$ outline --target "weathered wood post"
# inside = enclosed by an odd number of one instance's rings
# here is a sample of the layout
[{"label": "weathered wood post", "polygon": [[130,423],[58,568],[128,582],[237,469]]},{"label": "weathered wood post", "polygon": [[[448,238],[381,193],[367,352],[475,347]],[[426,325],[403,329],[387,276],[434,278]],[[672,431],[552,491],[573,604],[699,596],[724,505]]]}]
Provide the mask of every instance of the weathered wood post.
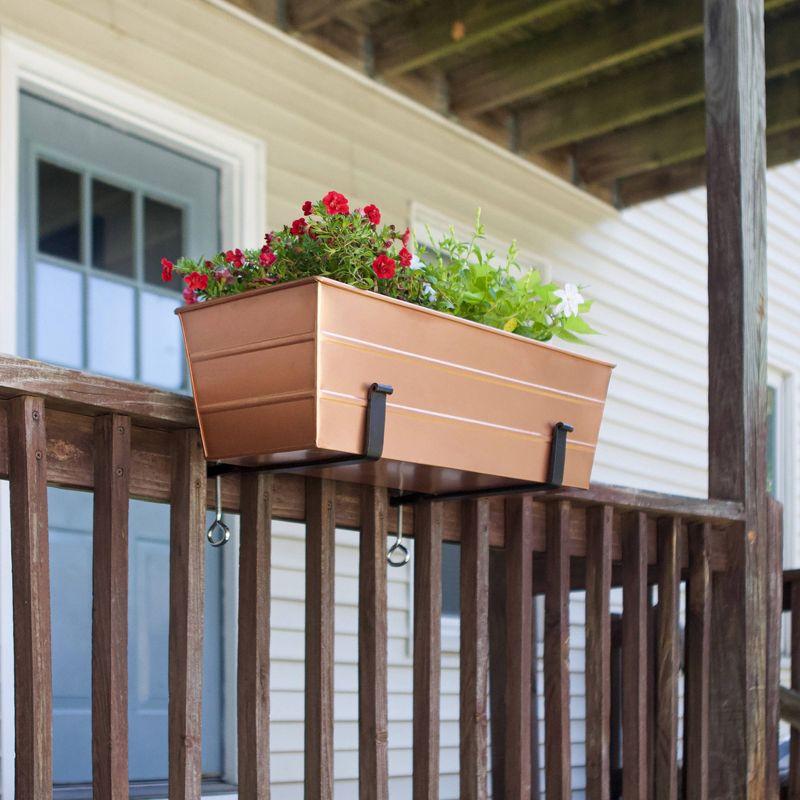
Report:
[{"label": "weathered wood post", "polygon": [[709,798],[761,798],[765,796],[766,684],[767,559],[768,503],[766,488],[766,376],[765,85],[763,0],[705,0],[705,58],[709,267],[708,272],[709,325],[709,496],[743,502],[745,513],[744,525],[733,528],[730,541],[731,570],[715,576],[713,591],[710,782]]}]

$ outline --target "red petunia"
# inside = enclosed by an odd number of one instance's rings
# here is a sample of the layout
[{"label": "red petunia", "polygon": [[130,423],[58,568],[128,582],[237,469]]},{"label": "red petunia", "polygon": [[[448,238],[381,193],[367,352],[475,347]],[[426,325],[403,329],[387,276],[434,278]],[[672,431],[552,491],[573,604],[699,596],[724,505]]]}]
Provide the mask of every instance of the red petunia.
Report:
[{"label": "red petunia", "polygon": [[305,219],[301,217],[293,221],[290,229],[290,233],[296,236],[300,236],[304,235],[308,227],[307,223]]},{"label": "red petunia", "polygon": [[374,272],[379,279],[390,279],[394,277],[396,265],[395,260],[384,253],[380,253],[374,260],[372,266]]},{"label": "red petunia", "polygon": [[202,274],[195,271],[184,277],[184,279],[187,284],[188,289],[194,291],[202,291],[207,288],[209,279],[207,274]]},{"label": "red petunia", "polygon": [[381,214],[379,209],[373,203],[364,207],[363,212],[365,215],[374,226],[380,224],[381,218]]},{"label": "red petunia", "polygon": [[224,257],[227,263],[231,263],[234,267],[241,268],[244,264],[245,258],[241,249],[227,250]]},{"label": "red petunia", "polygon": [[406,247],[402,247],[398,254],[400,265],[403,267],[408,267],[412,262],[412,254]]},{"label": "red petunia", "polygon": [[411,233],[409,228],[406,229],[401,238],[403,246],[407,247],[410,241],[411,237]]},{"label": "red petunia", "polygon": [[303,203],[302,207],[303,215],[307,216],[311,215],[313,211],[312,201],[308,200]]},{"label": "red petunia", "polygon": [[343,195],[334,191],[330,191],[325,196],[322,201],[329,215],[341,214],[345,215],[350,213],[348,199]]},{"label": "red petunia", "polygon": [[167,282],[172,281],[174,265],[171,261],[166,258],[162,258],[161,260],[162,274],[161,272],[162,281]]},{"label": "red petunia", "polygon": [[197,303],[197,296],[196,292],[187,286],[183,291],[182,295],[184,300],[187,305]]},{"label": "red petunia", "polygon": [[265,243],[267,247],[271,247],[271,245],[275,237],[274,233],[270,232],[267,232],[264,237]]},{"label": "red petunia", "polygon": [[262,247],[261,252],[259,258],[260,264],[265,267],[270,266],[275,262],[276,258],[275,253],[270,250],[266,245]]}]

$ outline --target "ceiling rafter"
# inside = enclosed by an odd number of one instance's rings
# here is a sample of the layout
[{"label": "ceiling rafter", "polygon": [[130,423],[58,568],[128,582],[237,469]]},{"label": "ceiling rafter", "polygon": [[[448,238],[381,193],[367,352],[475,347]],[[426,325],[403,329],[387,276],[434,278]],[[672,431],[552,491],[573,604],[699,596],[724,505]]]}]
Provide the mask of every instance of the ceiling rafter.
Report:
[{"label": "ceiling rafter", "polygon": [[[633,3],[622,3],[555,30],[488,55],[453,71],[450,75],[452,111],[459,114],[474,114],[534,96],[663,49],[701,37],[703,28],[702,4],[694,0],[640,0]],[[766,8],[776,8],[791,0],[766,0]]]},{"label": "ceiling rafter", "polygon": [[[599,135],[692,105],[704,99],[703,51],[698,47],[673,56],[665,69],[658,63],[628,70],[558,94],[518,113],[518,147],[523,152],[539,152]],[[768,79],[800,69],[800,12],[766,21],[766,72]]]},{"label": "ceiling rafter", "polygon": [[[601,183],[688,160],[701,155],[705,150],[705,111],[703,102],[664,117],[658,117],[628,128],[578,143],[573,149],[579,175],[583,181]],[[777,133],[800,125],[800,73],[771,79],[767,84],[767,133]]]},{"label": "ceiling rafter", "polygon": [[[585,0],[496,0],[492,2],[474,0],[464,11],[450,3],[435,3],[431,6],[413,9],[389,25],[382,26],[374,31],[376,73],[385,76],[398,75],[430,64],[528,24],[535,23],[554,14],[581,7]],[[423,24],[414,24],[417,19]]]},{"label": "ceiling rafter", "polygon": [[[705,155],[658,169],[627,177],[619,181],[616,188],[616,195],[620,206],[626,207],[697,187],[705,184]],[[797,158],[800,153],[800,126],[767,135],[767,166],[775,166]]]},{"label": "ceiling rafter", "polygon": [[289,28],[301,32],[307,32],[318,28],[329,22],[345,12],[357,10],[369,4],[370,0],[286,0],[286,20]]}]

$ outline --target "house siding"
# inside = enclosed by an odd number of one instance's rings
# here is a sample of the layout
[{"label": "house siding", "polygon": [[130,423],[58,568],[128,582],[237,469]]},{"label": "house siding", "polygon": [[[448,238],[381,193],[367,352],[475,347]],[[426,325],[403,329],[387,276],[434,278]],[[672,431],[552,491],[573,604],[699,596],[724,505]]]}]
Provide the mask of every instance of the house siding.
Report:
[{"label": "house siding", "polygon": [[[581,283],[596,301],[591,320],[601,332],[587,351],[616,362],[594,473],[595,480],[691,495],[705,495],[707,478],[707,339],[705,194],[700,190],[619,213],[550,175],[520,161],[302,46],[289,38],[203,0],[6,0],[0,6],[0,34],[20,35],[253,136],[263,138],[267,146],[267,229],[294,218],[300,202],[335,187],[357,202],[375,201],[388,219],[416,223],[411,210],[417,203],[459,223],[468,223],[479,205],[488,231],[498,242],[516,238],[524,251],[537,254],[551,266],[553,278]],[[303,797],[303,707],[304,551],[302,526],[276,522],[273,549],[272,670],[272,775],[275,800]],[[794,406],[786,420],[792,452],[799,458],[796,385],[800,362],[797,323],[800,234],[800,165],[787,165],[769,174],[769,357],[784,374]],[[357,537],[340,531],[336,551],[335,777],[337,798],[357,797]],[[393,797],[411,797],[411,726],[410,569],[389,571],[389,758]],[[458,797],[458,665],[456,653],[444,653],[442,683],[442,798]],[[574,798],[584,796],[583,607],[573,602],[571,642]],[[786,497],[791,513],[788,530],[797,531],[797,495]],[[791,536],[787,556],[795,564],[800,554]],[[0,312],[16,299],[0,294]],[[2,753],[10,753],[14,743],[2,742]]]}]

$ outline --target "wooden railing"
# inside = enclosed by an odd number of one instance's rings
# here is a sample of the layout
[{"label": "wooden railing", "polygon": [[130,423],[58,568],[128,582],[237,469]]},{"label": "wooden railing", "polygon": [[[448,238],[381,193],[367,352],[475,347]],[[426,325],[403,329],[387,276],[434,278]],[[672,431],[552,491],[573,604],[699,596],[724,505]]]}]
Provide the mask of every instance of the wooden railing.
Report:
[{"label": "wooden railing", "polygon": [[[491,768],[493,798],[539,797],[539,751],[535,694],[544,692],[544,773],[547,800],[566,800],[571,796],[570,601],[578,591],[585,603],[586,796],[594,800],[612,797],[612,743],[621,744],[621,786],[625,798],[716,797],[710,766],[713,704],[725,702],[724,688],[712,692],[712,642],[727,640],[713,630],[713,580],[731,568],[732,544],[745,536],[740,505],[599,485],[588,491],[562,490],[539,495],[419,504],[404,515],[405,533],[415,539],[413,666],[413,798],[438,798],[441,580],[442,541],[461,543],[460,798],[487,798],[487,776]],[[0,357],[0,478],[9,478],[12,514],[17,798],[45,798],[52,794],[52,719],[47,484],[94,491],[94,582],[92,648],[94,797],[127,799],[127,525],[129,496],[171,503],[169,642],[169,798],[179,800],[200,797],[204,514],[212,499],[191,402],[184,397],[18,359]],[[239,797],[262,800],[269,796],[269,635],[271,522],[274,517],[306,522],[305,797],[333,798],[334,528],[360,528],[359,607],[359,797],[388,798],[388,754],[386,542],[397,521],[385,490],[285,474],[224,478],[224,507],[241,513],[238,662]],[[621,587],[621,713],[612,707],[612,587]],[[777,731],[777,647],[780,600],[772,602],[767,634],[769,671],[775,678],[766,723]],[[537,686],[534,665],[534,601],[536,594],[545,596],[543,687]],[[778,564],[780,517],[775,508],[770,539],[776,575],[771,594],[779,596]],[[777,791],[777,751],[769,753],[770,779]],[[684,747],[678,740],[680,715],[684,720]],[[681,706],[679,675],[684,671],[685,689]],[[492,724],[491,766],[486,754]],[[685,615],[679,599],[686,588]]]}]

